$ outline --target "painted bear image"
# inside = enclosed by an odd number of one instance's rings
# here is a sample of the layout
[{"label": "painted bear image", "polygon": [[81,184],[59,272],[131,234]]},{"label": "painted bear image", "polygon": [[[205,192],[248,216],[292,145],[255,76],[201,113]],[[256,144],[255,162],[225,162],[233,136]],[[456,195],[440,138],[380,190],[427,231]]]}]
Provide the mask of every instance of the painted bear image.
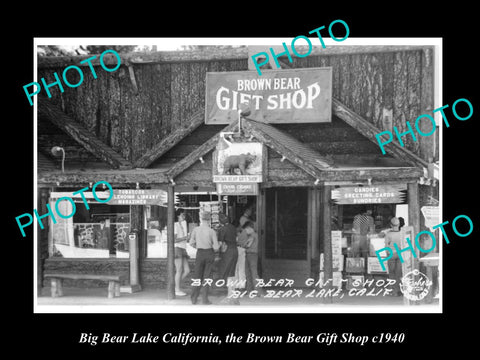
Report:
[{"label": "painted bear image", "polygon": [[249,153],[245,154],[231,155],[226,158],[223,164],[224,170],[224,174],[236,175],[235,170],[239,169],[241,175],[246,175],[246,168],[256,160],[256,156]]}]

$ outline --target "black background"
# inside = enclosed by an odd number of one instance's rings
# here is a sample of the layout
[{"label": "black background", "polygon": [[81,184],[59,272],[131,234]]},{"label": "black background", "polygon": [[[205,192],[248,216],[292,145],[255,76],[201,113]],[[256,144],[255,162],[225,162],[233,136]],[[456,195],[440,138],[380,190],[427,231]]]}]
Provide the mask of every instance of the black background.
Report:
[{"label": "black background", "polygon": [[[387,2],[377,5],[370,3],[355,7],[342,3],[327,8],[323,4],[311,5],[304,3],[277,4],[267,3],[223,4],[219,7],[204,4],[197,10],[185,5],[180,8],[165,5],[108,4],[101,13],[97,4],[73,4],[66,12],[65,5],[9,10],[13,23],[3,23],[3,34],[7,44],[2,59],[3,80],[2,85],[4,194],[3,226],[9,231],[3,232],[3,287],[5,345],[17,354],[44,357],[68,357],[72,355],[107,356],[139,356],[146,351],[157,357],[168,355],[179,357],[188,352],[201,357],[233,356],[243,353],[256,357],[279,353],[282,357],[336,355],[345,350],[355,353],[361,358],[367,354],[382,357],[395,353],[401,356],[438,355],[449,349],[462,353],[475,346],[477,307],[476,290],[479,282],[477,262],[478,220],[477,150],[474,146],[477,136],[479,107],[477,84],[479,79],[477,33],[474,15],[477,11],[474,7],[457,1],[443,5],[419,7],[419,2],[412,4]],[[443,131],[443,218],[450,221],[460,214],[467,214],[473,221],[475,228],[470,237],[460,238],[448,230],[450,244],[444,245],[443,314],[183,314],[33,314],[33,237],[21,238],[14,216],[33,210],[33,110],[26,101],[22,86],[33,81],[33,37],[282,37],[293,38],[341,18],[349,25],[351,37],[443,37],[443,104],[451,104],[459,98],[467,98],[473,104],[474,114],[468,121],[457,121],[451,114],[450,128]],[[336,344],[329,347],[314,342],[309,345],[225,345],[138,345],[98,345],[94,347],[77,343],[81,332],[124,334],[138,333],[191,332],[197,335],[213,333],[223,335],[233,332],[239,335],[254,332],[259,335],[285,335],[289,332],[306,335],[314,335],[321,332],[351,332],[360,335],[375,335],[381,332],[405,332],[406,340],[401,344],[367,345],[361,348],[357,345]]]}]

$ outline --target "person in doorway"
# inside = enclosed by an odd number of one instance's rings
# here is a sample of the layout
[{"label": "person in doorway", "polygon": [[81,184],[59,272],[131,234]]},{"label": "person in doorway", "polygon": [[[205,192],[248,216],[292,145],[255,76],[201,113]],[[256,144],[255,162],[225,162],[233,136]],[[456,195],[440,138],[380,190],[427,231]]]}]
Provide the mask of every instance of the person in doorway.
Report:
[{"label": "person in doorway", "polygon": [[399,230],[401,230],[404,225],[405,227],[405,221],[403,217],[398,217],[399,223]]},{"label": "person in doorway", "polygon": [[224,279],[227,283],[227,296],[224,302],[238,304],[238,299],[232,299],[231,296],[235,287],[235,272],[238,256],[238,252],[236,240],[237,238],[237,230],[235,226],[231,224],[228,216],[220,212],[219,216],[219,220],[222,226],[218,231],[218,240],[221,247],[221,257],[220,278]]},{"label": "person in doorway", "polygon": [[247,291],[250,292],[257,289],[257,296],[262,296],[261,289],[257,286],[258,282],[257,279],[259,279],[257,267],[258,267],[258,238],[257,234],[254,229],[254,223],[248,220],[243,226],[243,230],[240,236],[240,242],[241,246],[245,248],[245,263],[246,281]]},{"label": "person in doorway", "polygon": [[[393,286],[392,296],[401,296],[400,285],[401,280],[402,276],[402,265],[398,254],[395,250],[394,253],[390,259],[388,260],[389,278],[395,280],[395,284]],[[402,248],[402,232],[400,232],[399,227],[400,223],[398,218],[393,217],[390,222],[392,230],[387,233],[385,237],[385,246],[394,249],[394,244],[397,244],[398,248]]]},{"label": "person in doorway", "polygon": [[[246,279],[245,266],[246,258],[245,247],[241,244],[237,247],[238,255],[235,276],[237,287],[241,289],[245,287],[245,286],[241,284],[246,284]],[[245,240],[245,235],[241,233],[243,232],[243,227],[247,221],[253,222],[252,217],[251,219],[253,213],[252,206],[248,206],[244,211],[243,215],[239,218],[238,237],[239,241],[241,242]]]},{"label": "person in doorway", "polygon": [[368,256],[369,248],[367,233],[375,233],[375,227],[371,209],[364,208],[362,212],[354,217],[353,223],[352,248],[353,253],[354,257],[362,257],[366,258]]},{"label": "person in doorway", "polygon": [[253,212],[251,205],[244,210],[244,211],[243,215],[240,217],[239,222],[239,226],[242,228],[247,221],[253,221],[251,217]]},{"label": "person in doorway", "polygon": [[195,262],[194,279],[200,280],[200,286],[195,286],[192,292],[191,297],[192,304],[196,304],[201,291],[203,288],[202,297],[202,303],[206,305],[211,304],[208,298],[208,293],[209,287],[204,285],[204,279],[210,278],[212,269],[215,259],[215,252],[219,250],[219,246],[216,232],[210,228],[211,213],[207,212],[202,212],[200,215],[200,225],[193,229],[190,238],[190,245],[197,249],[196,261]]},{"label": "person in doorway", "polygon": [[184,209],[178,209],[176,215],[177,221],[174,225],[175,250],[175,259],[174,259],[176,271],[175,276],[175,296],[186,296],[186,293],[181,290],[181,283],[184,278],[190,273],[190,269],[188,261],[188,255],[186,249],[187,242],[188,238],[188,228],[185,216]]}]

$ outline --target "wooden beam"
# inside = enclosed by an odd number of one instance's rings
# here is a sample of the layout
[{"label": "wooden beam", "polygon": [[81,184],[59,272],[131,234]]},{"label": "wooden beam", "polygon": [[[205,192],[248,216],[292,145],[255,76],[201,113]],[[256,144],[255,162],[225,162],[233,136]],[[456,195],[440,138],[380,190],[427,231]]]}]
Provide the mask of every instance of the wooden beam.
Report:
[{"label": "wooden beam", "polygon": [[353,168],[331,169],[323,172],[321,177],[319,177],[320,181],[346,181],[365,180],[372,179],[373,182],[381,180],[406,180],[418,178],[424,173],[420,168],[414,167],[401,167],[397,168],[393,167],[378,167],[376,168]]},{"label": "wooden beam", "polygon": [[[331,205],[330,201],[331,197],[331,186],[323,186],[322,198],[323,212],[322,210],[323,218],[322,216],[323,240],[324,268],[324,281],[331,279],[326,286],[327,290],[332,287],[333,277],[333,257],[332,253],[331,232]],[[327,303],[332,303],[332,296],[328,296],[323,300]]]},{"label": "wooden beam", "polygon": [[130,205],[131,231],[136,233],[136,237],[134,240],[130,240],[129,247],[130,259],[129,257],[130,283],[130,288],[132,292],[136,292],[141,290],[140,279],[139,254],[139,243],[143,240],[144,232],[144,205]]},{"label": "wooden beam", "polygon": [[38,116],[44,117],[50,121],[80,144],[88,151],[96,157],[106,162],[114,168],[131,168],[132,166],[130,162],[100,140],[93,134],[65,113],[46,98],[40,97],[38,103]]},{"label": "wooden beam", "polygon": [[[407,187],[408,199],[408,207],[409,225],[413,227],[414,233],[416,236],[420,231],[420,216],[419,199],[419,195],[418,182],[408,183]],[[417,256],[419,256],[418,248],[417,250]]]},{"label": "wooden beam", "polygon": [[[392,52],[419,51],[425,49],[434,49],[434,46],[420,46],[402,45],[398,46],[394,45],[390,46],[380,45],[374,45],[342,46],[328,46],[324,48],[320,45],[312,47],[310,50],[308,46],[295,45],[295,49],[300,54],[305,54],[310,51],[309,57],[314,56],[348,55],[361,54],[384,53]],[[256,70],[256,69],[253,63],[252,56],[261,52],[269,53],[269,49],[271,46],[276,54],[285,51],[281,45],[277,43],[278,44],[264,45],[252,45],[248,46],[248,66],[249,70]],[[276,65],[272,59],[268,62],[272,69],[277,69]],[[265,64],[262,68],[262,70],[268,68]],[[297,58],[291,52],[293,59]],[[263,60],[260,56],[257,60]]]},{"label": "wooden beam", "polygon": [[278,59],[278,61],[282,69],[284,68],[288,69],[292,69],[293,67],[293,65],[284,61],[280,59]]},{"label": "wooden beam", "polygon": [[238,122],[234,121],[223,129],[223,130],[212,137],[207,141],[201,145],[195,150],[178,162],[165,173],[165,176],[169,179],[173,179],[184,171],[191,166],[203,156],[207,153],[215,148],[217,144],[220,137],[220,132],[233,132],[237,130],[238,126]]},{"label": "wooden beam", "polygon": [[[413,227],[413,233],[415,237],[420,231],[420,216],[419,197],[419,193],[418,182],[407,184],[408,208],[408,224]],[[414,242],[411,238],[412,242],[416,256],[416,258],[412,256],[413,265],[413,269],[419,270],[419,264],[420,252],[416,246],[415,247]],[[404,305],[413,305],[417,303],[405,297],[404,298]],[[407,275],[404,272],[403,276]]]},{"label": "wooden beam", "polygon": [[187,126],[180,128],[176,130],[149,150],[141,157],[135,162],[134,167],[144,168],[149,166],[151,164],[157,159],[171,149],[181,141],[185,137],[190,134],[204,122],[204,110],[200,110],[193,114],[187,121]]},{"label": "wooden beam", "polygon": [[[213,61],[247,59],[248,55],[247,47],[223,49],[220,48],[216,49],[212,47],[209,51],[197,50],[173,51],[141,52],[122,53],[120,54],[122,64],[138,64],[161,63],[181,62],[192,61]],[[52,68],[65,67],[69,65],[73,65],[81,67],[89,67],[88,61],[80,65],[80,61],[90,58],[95,55],[80,55],[76,56],[38,56],[38,68]],[[107,67],[111,67],[117,65],[118,61],[113,53],[108,53],[103,58],[103,62]],[[100,54],[97,54],[95,59],[89,61],[94,66],[100,66]]]},{"label": "wooden beam", "polygon": [[[321,46],[313,46],[309,55],[310,56],[343,55],[369,54],[380,53],[415,51],[420,51],[427,48],[433,49],[435,46],[426,46],[404,45],[341,45],[339,46],[327,46],[325,49]],[[302,45],[300,46],[295,46],[296,51],[301,54],[306,54],[309,50],[309,46]]]},{"label": "wooden beam", "polygon": [[[42,231],[38,222],[37,224],[38,227],[37,234],[36,244],[37,250],[36,266],[37,270],[37,295],[40,297],[43,286],[43,279],[44,261],[48,256],[48,252],[46,255],[44,249],[48,248],[48,231]],[[38,191],[37,205],[37,209],[45,209],[47,203],[48,205],[50,191],[46,188],[39,188]]]},{"label": "wooden beam", "polygon": [[[369,140],[378,145],[375,135],[376,135],[382,131],[380,130],[344,105],[338,99],[332,99],[332,106],[333,114],[335,115],[357,130]],[[391,142],[385,147],[385,151],[397,159],[405,161],[414,166],[423,167],[428,167],[428,162],[427,162],[405,148],[400,146],[398,142]]]},{"label": "wooden beam", "polygon": [[260,260],[260,269],[264,270],[265,262],[265,248],[266,226],[266,196],[265,191],[259,183],[259,189],[257,197],[256,206],[256,212],[257,230],[259,245],[259,252],[258,256]]},{"label": "wooden beam", "polygon": [[[251,134],[265,145],[269,147],[293,163],[312,176],[316,178],[320,177],[321,171],[318,166],[319,164],[314,164],[303,157],[297,152],[286,144],[279,141],[261,128],[258,123],[252,120],[247,120],[242,123],[243,128],[248,130]],[[329,166],[328,163],[322,163],[321,165]],[[320,154],[317,158],[321,158]]]},{"label": "wooden beam", "polygon": [[[178,62],[199,61],[239,60],[244,59],[251,62],[251,55],[261,52],[268,52],[269,47],[274,47],[280,44],[272,44],[263,46],[252,46],[224,49],[220,48],[216,49],[213,48],[208,51],[198,50],[172,51],[142,52],[121,53],[120,55],[122,64],[128,63],[135,64],[164,63]],[[321,45],[312,47],[310,55],[311,56],[344,55],[412,51],[418,51],[424,49],[433,49],[433,46],[418,46],[402,45],[398,46],[372,45],[344,46],[328,46],[324,49]],[[79,55],[77,56],[39,56],[37,62],[39,68],[63,68],[70,65],[85,67],[90,66],[87,62],[80,64],[81,61],[89,58],[95,55]],[[117,60],[114,54],[109,53],[104,56],[103,60],[105,65],[109,67],[117,64]],[[304,54],[309,51],[308,46],[300,46],[295,46],[298,53]],[[100,66],[100,54],[97,54],[95,59],[91,61],[93,66]],[[253,66],[250,70],[256,70]]]},{"label": "wooden beam", "polygon": [[[316,187],[311,189],[312,201],[312,221],[311,238],[312,244],[311,248],[312,253],[311,258],[319,262],[319,256],[320,252],[319,248],[320,220],[321,213],[322,214],[320,206],[320,189]],[[315,276],[317,274],[311,274]]]},{"label": "wooden beam", "polygon": [[132,64],[128,63],[125,65],[127,65],[131,82],[132,83],[133,91],[134,95],[138,95],[139,89],[138,91],[138,86],[135,78],[135,74],[134,69]]},{"label": "wooden beam", "polygon": [[54,186],[58,183],[63,186],[83,184],[95,183],[99,181],[106,181],[112,185],[119,185],[140,183],[147,184],[167,184],[167,179],[164,175],[165,170],[152,170],[148,171],[134,170],[122,170],[114,171],[112,170],[108,171],[90,172],[81,171],[75,172],[68,172],[62,173],[61,171],[49,172],[39,172],[37,175],[37,183],[40,185],[49,185]]}]

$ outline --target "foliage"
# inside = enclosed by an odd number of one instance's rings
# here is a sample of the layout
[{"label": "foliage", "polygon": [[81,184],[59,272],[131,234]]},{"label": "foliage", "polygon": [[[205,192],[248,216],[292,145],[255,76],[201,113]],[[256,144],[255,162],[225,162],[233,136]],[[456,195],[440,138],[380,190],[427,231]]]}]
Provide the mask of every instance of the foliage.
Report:
[{"label": "foliage", "polygon": [[79,55],[100,54],[109,49],[113,49],[119,53],[125,53],[132,52],[136,50],[137,46],[133,45],[74,45],[70,46],[62,45],[39,45],[37,48],[38,56],[68,56]]},{"label": "foliage", "polygon": [[183,45],[181,46],[182,50],[190,50],[207,51],[223,49],[243,48],[245,45],[195,45]]},{"label": "foliage", "polygon": [[132,52],[136,49],[137,45],[88,45],[86,46],[81,46],[81,48],[85,50],[88,54],[100,54],[109,49],[114,50],[119,53],[127,53]]}]

